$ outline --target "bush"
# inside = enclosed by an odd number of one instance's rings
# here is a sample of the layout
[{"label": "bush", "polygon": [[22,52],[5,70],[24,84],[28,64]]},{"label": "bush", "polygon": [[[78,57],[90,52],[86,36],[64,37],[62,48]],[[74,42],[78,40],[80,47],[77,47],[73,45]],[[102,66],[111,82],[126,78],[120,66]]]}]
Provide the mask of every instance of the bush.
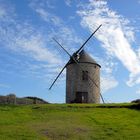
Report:
[{"label": "bush", "polygon": [[132,103],[140,103],[140,99],[135,99],[137,100],[133,100]]}]

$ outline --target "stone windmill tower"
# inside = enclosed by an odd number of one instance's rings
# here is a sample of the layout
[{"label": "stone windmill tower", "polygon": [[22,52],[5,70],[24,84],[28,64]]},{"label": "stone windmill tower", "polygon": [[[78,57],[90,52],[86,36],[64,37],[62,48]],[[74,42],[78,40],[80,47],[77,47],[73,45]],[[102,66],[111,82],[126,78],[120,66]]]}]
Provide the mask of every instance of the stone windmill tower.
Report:
[{"label": "stone windmill tower", "polygon": [[76,52],[71,55],[69,53],[58,41],[54,39],[55,42],[70,56],[70,60],[67,63],[62,69],[52,84],[49,89],[51,89],[54,84],[59,77],[60,75],[66,67],[66,103],[100,103],[100,95],[103,102],[104,103],[103,97],[102,96],[100,92],[100,70],[101,66],[91,57],[90,58],[89,54],[84,51],[83,48],[88,41],[95,33],[101,26],[101,24],[90,36],[84,43]]},{"label": "stone windmill tower", "polygon": [[[79,55],[78,66],[75,62],[71,61],[69,63],[66,68],[66,103],[74,103],[72,102],[81,103],[100,103],[100,68],[101,66],[93,59],[83,50],[82,50]],[[94,80],[94,84],[93,82]]]}]

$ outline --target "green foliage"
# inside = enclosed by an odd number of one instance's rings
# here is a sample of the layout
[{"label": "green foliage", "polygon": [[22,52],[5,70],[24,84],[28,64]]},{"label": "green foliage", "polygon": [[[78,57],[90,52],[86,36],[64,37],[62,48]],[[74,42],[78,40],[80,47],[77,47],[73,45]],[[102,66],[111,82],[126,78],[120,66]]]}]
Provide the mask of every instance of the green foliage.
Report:
[{"label": "green foliage", "polygon": [[20,106],[10,105],[0,105],[0,140],[130,140],[128,139],[136,140],[140,140],[140,128],[139,130],[140,122],[140,110],[131,106],[137,106],[137,104],[110,104],[104,105],[82,104],[48,104],[44,105],[24,105]]}]

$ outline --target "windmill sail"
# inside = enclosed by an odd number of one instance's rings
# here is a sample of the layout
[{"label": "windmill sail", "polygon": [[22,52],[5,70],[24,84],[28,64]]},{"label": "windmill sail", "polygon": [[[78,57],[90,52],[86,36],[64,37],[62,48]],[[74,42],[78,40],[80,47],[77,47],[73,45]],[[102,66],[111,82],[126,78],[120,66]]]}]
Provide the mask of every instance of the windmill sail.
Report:
[{"label": "windmill sail", "polygon": [[69,62],[62,68],[62,69],[58,75],[53,82],[49,88],[49,90],[50,90],[57,80],[61,74],[68,64]]},{"label": "windmill sail", "polygon": [[[59,77],[63,71],[68,65],[72,63],[76,63],[78,66],[80,71],[84,71],[84,70],[80,64],[79,63],[79,59],[78,61],[79,57],[77,56],[81,56],[78,54],[82,52],[81,51],[86,44],[90,39],[97,31],[102,25],[100,25],[89,37],[78,50],[74,53],[73,54],[72,56],[55,38],[52,39],[67,53],[70,57],[70,59],[67,63],[62,69],[51,85],[49,89],[51,89]],[[98,84],[88,75],[88,79],[94,84],[96,88],[99,88]],[[104,104],[104,100],[102,95],[101,94],[100,92],[99,94]],[[98,65],[100,68],[100,64],[99,66],[96,62],[95,65]]]},{"label": "windmill sail", "polygon": [[85,45],[90,39],[97,31],[102,25],[102,23],[89,37],[83,44],[76,52],[76,54],[80,52],[83,48]]}]

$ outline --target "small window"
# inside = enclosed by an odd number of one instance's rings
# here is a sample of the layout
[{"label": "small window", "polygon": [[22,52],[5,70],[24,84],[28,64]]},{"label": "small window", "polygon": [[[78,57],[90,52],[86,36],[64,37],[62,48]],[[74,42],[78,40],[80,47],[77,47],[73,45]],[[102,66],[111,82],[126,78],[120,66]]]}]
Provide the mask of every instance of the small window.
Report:
[{"label": "small window", "polygon": [[87,81],[88,79],[88,71],[82,71],[82,80]]}]

